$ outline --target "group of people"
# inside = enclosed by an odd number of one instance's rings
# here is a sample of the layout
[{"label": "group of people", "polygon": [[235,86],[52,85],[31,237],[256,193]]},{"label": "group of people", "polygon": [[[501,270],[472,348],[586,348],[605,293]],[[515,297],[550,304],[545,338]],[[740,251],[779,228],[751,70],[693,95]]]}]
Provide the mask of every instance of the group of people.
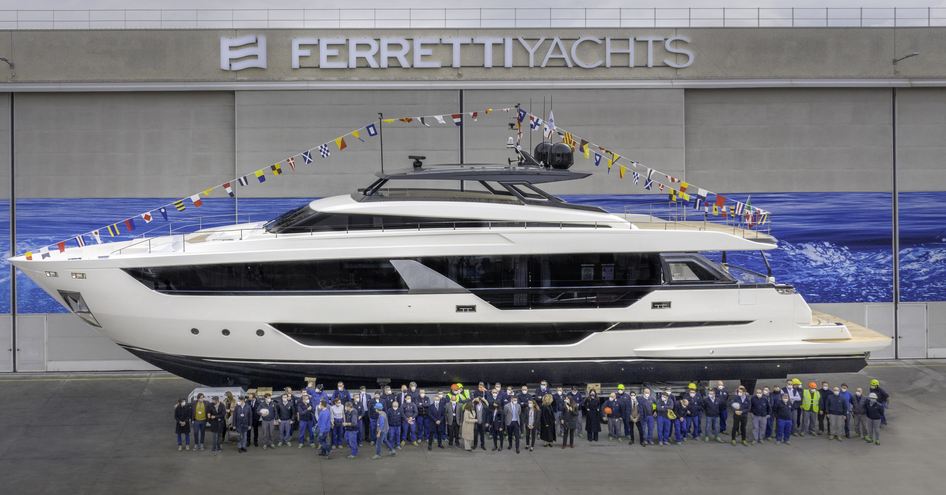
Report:
[{"label": "group of people", "polygon": [[329,457],[332,451],[348,446],[350,458],[356,458],[363,443],[374,445],[374,459],[380,458],[384,447],[392,457],[405,445],[448,447],[486,450],[489,437],[493,451],[534,449],[539,441],[546,447],[573,448],[576,434],[596,443],[605,423],[609,440],[635,443],[635,433],[640,446],[680,444],[688,439],[723,442],[722,436],[730,429],[730,443],[747,445],[751,421],[751,444],[760,444],[774,438],[776,444],[790,444],[792,437],[825,435],[829,439],[851,438],[852,434],[878,446],[881,426],[885,425],[889,394],[881,388],[878,380],[871,380],[869,392],[822,382],[820,390],[813,380],[805,388],[797,377],[779,386],[757,388],[752,394],[741,385],[730,394],[721,380],[713,387],[690,383],[686,391],[676,396],[670,389],[655,392],[645,387],[639,394],[620,385],[605,399],[596,389],[580,392],[577,387],[551,389],[545,380],[534,391],[524,384],[518,392],[497,382],[490,390],[482,381],[472,393],[457,382],[448,391],[429,394],[413,381],[394,393],[389,385],[370,394],[365,387],[350,393],[340,381],[335,390],[325,391],[322,385],[311,382],[297,395],[289,386],[276,398],[272,394],[214,397],[208,402],[201,393],[191,402],[181,398],[174,408],[178,450],[191,450],[191,433],[195,450],[203,451],[208,428],[212,442],[211,452],[218,453],[231,431],[241,454],[251,445],[267,449],[291,445],[319,447],[319,456]]}]

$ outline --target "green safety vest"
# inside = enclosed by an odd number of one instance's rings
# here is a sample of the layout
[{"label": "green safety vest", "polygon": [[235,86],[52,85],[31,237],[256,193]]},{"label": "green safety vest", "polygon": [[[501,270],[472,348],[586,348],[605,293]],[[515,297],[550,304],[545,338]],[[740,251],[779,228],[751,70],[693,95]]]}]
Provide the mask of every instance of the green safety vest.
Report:
[{"label": "green safety vest", "polygon": [[811,410],[815,412],[819,412],[820,408],[819,404],[820,402],[820,392],[817,390],[815,390],[812,395],[810,389],[804,389],[802,396],[802,402],[801,409],[807,411]]}]

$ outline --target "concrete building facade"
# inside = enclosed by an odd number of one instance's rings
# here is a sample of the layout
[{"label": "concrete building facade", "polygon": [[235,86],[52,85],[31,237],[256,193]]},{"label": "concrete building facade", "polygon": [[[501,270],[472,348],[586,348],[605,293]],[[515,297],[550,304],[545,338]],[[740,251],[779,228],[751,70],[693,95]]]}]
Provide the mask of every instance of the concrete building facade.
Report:
[{"label": "concrete building facade", "polygon": [[[522,104],[538,114],[551,103],[557,123],[652,167],[718,191],[757,193],[815,193],[814,197],[861,193],[882,198],[870,206],[891,253],[908,235],[901,223],[900,197],[946,199],[946,28],[787,28],[549,29],[231,30],[98,30],[0,31],[0,54],[14,64],[0,69],[0,240],[8,254],[26,250],[36,225],[70,219],[45,217],[37,202],[121,198],[177,198],[252,171],[386,115],[429,115]],[[0,280],[8,294],[0,320],[0,371],[108,370],[149,368],[70,314],[28,311],[18,286],[23,284],[7,265]],[[887,333],[898,343],[879,358],[946,357],[946,300],[936,281],[902,280],[900,255],[875,260],[877,273],[890,273],[890,296],[817,303],[819,308]],[[423,153],[430,162],[504,162],[511,114],[459,127],[389,126],[384,129],[385,166],[405,167],[408,154]],[[369,182],[379,165],[379,143],[370,140],[263,188],[247,188],[236,202],[257,197],[315,197],[344,193]],[[586,180],[548,188],[559,194],[612,196],[644,192],[600,172]],[[946,234],[916,241],[928,249],[926,263],[935,264]],[[905,282],[920,288],[906,301],[898,289]],[[923,223],[924,210],[917,206],[905,224]],[[266,66],[238,69],[240,61],[259,66],[265,53]],[[835,228],[843,230],[845,211],[839,211]],[[808,232],[812,243],[826,232]]]}]

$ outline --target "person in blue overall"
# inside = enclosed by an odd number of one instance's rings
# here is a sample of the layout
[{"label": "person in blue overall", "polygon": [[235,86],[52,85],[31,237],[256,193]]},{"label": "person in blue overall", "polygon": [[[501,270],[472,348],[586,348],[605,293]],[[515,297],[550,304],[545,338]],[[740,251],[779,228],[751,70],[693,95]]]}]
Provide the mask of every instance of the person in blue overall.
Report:
[{"label": "person in blue overall", "polygon": [[375,444],[376,452],[372,459],[381,459],[381,448],[382,444],[386,445],[389,449],[392,456],[396,456],[396,451],[394,447],[390,442],[389,437],[390,429],[386,411],[385,413],[383,403],[377,403],[374,407],[377,412],[377,420],[376,435],[373,443]]},{"label": "person in blue overall", "polygon": [[320,446],[319,456],[329,457],[332,447],[330,437],[333,425],[332,422],[332,414],[325,401],[321,401],[318,406],[318,416],[317,423],[319,434],[318,438]]},{"label": "person in blue overall", "polygon": [[350,453],[347,457],[352,460],[357,457],[358,453],[359,437],[359,433],[361,421],[361,416],[354,403],[350,401],[345,403],[345,418],[343,422],[343,426],[345,431],[345,439],[350,449]]},{"label": "person in blue overall", "polygon": [[656,403],[654,398],[651,394],[650,388],[645,388],[642,395],[638,399],[641,410],[641,416],[640,420],[643,426],[643,433],[641,437],[641,446],[653,445],[655,429],[655,419]]},{"label": "person in blue overall", "polygon": [[401,431],[404,420],[403,412],[400,407],[399,403],[396,400],[391,403],[391,407],[386,411],[389,424],[389,431],[388,438],[390,444],[395,446],[395,448],[400,449],[401,435]]},{"label": "person in blue overall", "polygon": [[307,442],[310,446],[314,447],[316,440],[314,432],[316,413],[315,408],[311,402],[308,395],[304,395],[303,400],[298,403],[297,408],[297,415],[299,419],[299,437],[298,435],[299,448],[303,448]]},{"label": "person in blue overall", "polygon": [[671,401],[669,396],[666,392],[662,392],[660,398],[656,404],[657,424],[658,444],[664,446],[669,445],[669,438],[670,438],[672,422],[670,418],[670,414],[673,410],[674,403]]}]

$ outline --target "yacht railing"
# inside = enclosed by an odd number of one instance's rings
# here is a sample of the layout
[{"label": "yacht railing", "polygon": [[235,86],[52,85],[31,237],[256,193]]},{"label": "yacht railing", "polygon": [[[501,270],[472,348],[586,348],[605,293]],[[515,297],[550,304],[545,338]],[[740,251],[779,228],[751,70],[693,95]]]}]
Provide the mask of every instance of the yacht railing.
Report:
[{"label": "yacht railing", "polygon": [[[551,222],[517,221],[490,221],[470,220],[394,223],[374,225],[337,227],[327,226],[306,228],[284,233],[270,232],[263,227],[243,228],[220,228],[212,226],[217,223],[224,227],[232,224],[234,216],[230,215],[196,217],[192,222],[168,222],[167,226],[160,226],[144,232],[138,236],[136,241],[111,251],[109,255],[120,255],[132,253],[175,252],[186,252],[188,244],[218,241],[240,241],[248,239],[312,236],[319,234],[346,234],[370,231],[403,231],[476,229],[495,230],[550,228],[564,229],[569,228],[611,229],[625,227],[624,222],[586,221]],[[753,230],[742,227],[736,223],[724,223],[709,220],[704,216],[698,219],[684,212],[673,213],[665,218],[659,218],[656,204],[651,206],[648,214],[629,214],[629,207],[625,207],[624,219],[640,228],[670,230],[704,230],[725,231],[746,239],[769,240],[768,230]],[[159,238],[150,234],[161,233]],[[244,223],[250,223],[247,216]],[[213,219],[222,219],[218,223]]]},{"label": "yacht railing", "polygon": [[656,230],[693,230],[726,232],[750,240],[771,240],[771,222],[767,221],[764,225],[754,225],[750,227],[741,219],[718,216],[699,210],[695,210],[679,203],[661,203],[645,204],[647,213],[641,213],[641,205],[624,205],[624,218],[640,228]]}]

